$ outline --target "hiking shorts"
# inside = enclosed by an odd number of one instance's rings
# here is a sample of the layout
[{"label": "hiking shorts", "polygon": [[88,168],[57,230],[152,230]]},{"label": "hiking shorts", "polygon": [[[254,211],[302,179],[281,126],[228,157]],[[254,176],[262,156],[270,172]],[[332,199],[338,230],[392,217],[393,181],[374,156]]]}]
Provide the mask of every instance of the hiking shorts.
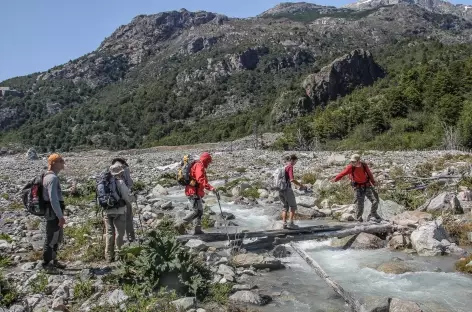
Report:
[{"label": "hiking shorts", "polygon": [[279,197],[283,205],[284,210],[288,213],[289,210],[294,211],[297,209],[297,205],[294,193],[292,188],[287,188],[286,190],[282,191],[279,192]]}]

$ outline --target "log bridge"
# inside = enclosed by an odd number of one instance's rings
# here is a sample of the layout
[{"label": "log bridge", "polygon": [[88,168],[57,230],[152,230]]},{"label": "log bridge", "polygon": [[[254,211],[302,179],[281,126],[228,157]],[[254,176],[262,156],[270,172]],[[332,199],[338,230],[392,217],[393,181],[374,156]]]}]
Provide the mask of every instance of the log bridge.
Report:
[{"label": "log bridge", "polygon": [[247,250],[252,250],[270,248],[280,244],[286,244],[293,241],[297,241],[321,239],[326,239],[336,237],[340,238],[361,233],[382,234],[394,232],[395,226],[389,223],[353,223],[351,224],[327,225],[316,225],[291,229],[269,230],[234,233],[207,233],[199,235],[182,235],[177,237],[178,241],[185,242],[192,239],[197,239],[206,242],[223,242],[229,240],[236,245],[240,245]]}]

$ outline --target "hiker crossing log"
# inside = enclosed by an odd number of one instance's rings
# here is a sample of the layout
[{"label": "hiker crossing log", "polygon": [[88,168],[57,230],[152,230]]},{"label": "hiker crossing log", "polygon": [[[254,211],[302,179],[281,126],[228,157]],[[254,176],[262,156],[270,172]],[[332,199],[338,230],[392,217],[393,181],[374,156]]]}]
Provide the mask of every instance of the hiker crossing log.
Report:
[{"label": "hiker crossing log", "polygon": [[[293,229],[273,230],[248,232],[228,234],[230,240],[241,239],[250,240],[242,245],[244,248],[249,249],[265,248],[280,244],[284,244],[293,241],[297,241],[317,239],[325,239],[335,237],[344,237],[361,233],[361,232],[372,233],[384,233],[393,231],[393,225],[389,223],[384,224],[372,223],[361,224],[355,223],[350,224],[330,225],[320,225]],[[191,239],[198,239],[205,242],[209,242],[228,241],[228,236],[226,233],[207,233],[199,235],[183,235],[176,238],[180,241],[185,242]]]},{"label": "hiker crossing log", "polygon": [[323,270],[319,264],[304,251],[298,247],[295,243],[290,243],[291,246],[306,262],[316,273],[319,276],[338,294],[342,297],[349,306],[352,312],[356,312],[361,311],[361,305],[359,301],[349,292],[345,290],[337,283],[329,277],[327,273]]}]

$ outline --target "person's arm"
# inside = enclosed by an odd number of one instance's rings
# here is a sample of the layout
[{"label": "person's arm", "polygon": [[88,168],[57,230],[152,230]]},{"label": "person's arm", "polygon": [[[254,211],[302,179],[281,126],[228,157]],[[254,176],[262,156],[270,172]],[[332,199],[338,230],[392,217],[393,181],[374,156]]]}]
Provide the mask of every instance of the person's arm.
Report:
[{"label": "person's arm", "polygon": [[304,188],[304,185],[303,185],[296,180],[294,179],[293,168],[292,166],[288,168],[288,175],[289,181],[295,185],[296,185],[300,188]]},{"label": "person's arm", "polygon": [[369,177],[369,179],[372,185],[375,186],[376,184],[376,182],[372,173],[370,169],[367,165],[365,165],[365,169]]},{"label": "person's arm", "polygon": [[345,176],[351,173],[352,173],[352,165],[348,165],[344,170],[335,177],[335,178],[331,181],[336,182],[340,180]]},{"label": "person's arm", "polygon": [[195,179],[198,184],[198,185],[202,185],[205,189],[212,191],[216,189],[215,188],[209,184],[207,179],[203,165],[200,163],[198,163],[194,166],[196,166],[195,171]]},{"label": "person's arm", "polygon": [[122,181],[117,180],[117,186],[118,186],[121,198],[128,204],[132,204],[132,203],[134,200],[133,196],[130,193],[129,189],[125,183],[125,182],[121,180]]}]

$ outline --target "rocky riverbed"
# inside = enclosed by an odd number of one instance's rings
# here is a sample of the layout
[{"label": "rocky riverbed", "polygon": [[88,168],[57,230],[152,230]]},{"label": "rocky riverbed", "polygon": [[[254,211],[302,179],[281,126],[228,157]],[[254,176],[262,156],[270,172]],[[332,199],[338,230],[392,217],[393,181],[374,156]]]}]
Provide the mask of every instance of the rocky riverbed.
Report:
[{"label": "rocky riverbed", "polygon": [[[183,153],[200,154],[201,148],[161,150],[153,149],[116,152],[100,151],[65,153],[66,167],[60,178],[66,195],[67,212],[66,238],[59,257],[69,266],[62,275],[45,275],[38,270],[42,245],[41,220],[24,212],[19,197],[22,186],[45,168],[47,155],[37,155],[31,150],[28,155],[17,154],[1,156],[0,192],[1,230],[0,245],[2,276],[2,299],[11,311],[115,311],[121,309],[134,312],[127,304],[137,298],[128,288],[119,283],[110,283],[108,277],[121,266],[104,262],[101,237],[102,225],[95,208],[93,188],[95,175],[109,166],[111,159],[118,155],[128,160],[138,196],[134,221],[140,237],[152,229],[169,229],[188,212],[183,190],[177,185],[174,177]],[[382,253],[383,263],[375,263],[375,271],[401,276],[417,270],[418,262],[439,257],[452,268],[456,260],[467,255],[467,245],[472,238],[471,155],[458,152],[385,152],[365,151],[363,157],[370,165],[379,184],[381,200],[379,213],[385,221],[394,225],[395,232],[376,235],[364,233],[326,242],[339,250],[361,250],[375,250],[400,252],[405,255],[414,255],[416,266],[409,262],[388,261]],[[308,271],[298,270],[304,265],[288,254],[290,248],[282,245],[273,250],[246,251],[244,247],[229,249],[223,245],[214,245],[191,239],[186,247],[205,262],[212,274],[212,289],[221,289],[221,294],[194,303],[194,297],[168,298],[171,307],[178,306],[185,311],[237,311],[244,308],[267,311],[335,311],[349,310],[342,300],[315,273],[303,280]],[[269,187],[272,173],[286,153],[261,150],[242,149],[230,151],[211,147],[214,160],[208,171],[208,179],[221,190],[223,216],[215,198],[211,193],[206,197],[204,225],[209,232],[225,231],[225,224],[244,238],[244,231],[277,229],[281,227],[280,212],[277,196]],[[348,182],[334,184],[327,181],[346,166],[351,152],[297,152],[300,159],[295,168],[295,174],[312,192],[296,192],[299,206],[299,226],[340,222],[348,224],[353,222],[353,195]],[[462,296],[458,294],[459,305],[426,306],[412,296],[402,296],[400,292],[385,292],[377,302],[388,311],[447,311],[464,305]],[[368,311],[377,311],[369,298]],[[149,310],[160,311],[155,302]],[[10,293],[15,293],[14,300],[7,300]],[[345,278],[346,283],[360,280]],[[318,289],[317,294],[310,294],[311,289]],[[435,269],[422,267],[423,272]],[[371,207],[366,203],[366,215]],[[359,293],[362,298],[369,294]]]}]

